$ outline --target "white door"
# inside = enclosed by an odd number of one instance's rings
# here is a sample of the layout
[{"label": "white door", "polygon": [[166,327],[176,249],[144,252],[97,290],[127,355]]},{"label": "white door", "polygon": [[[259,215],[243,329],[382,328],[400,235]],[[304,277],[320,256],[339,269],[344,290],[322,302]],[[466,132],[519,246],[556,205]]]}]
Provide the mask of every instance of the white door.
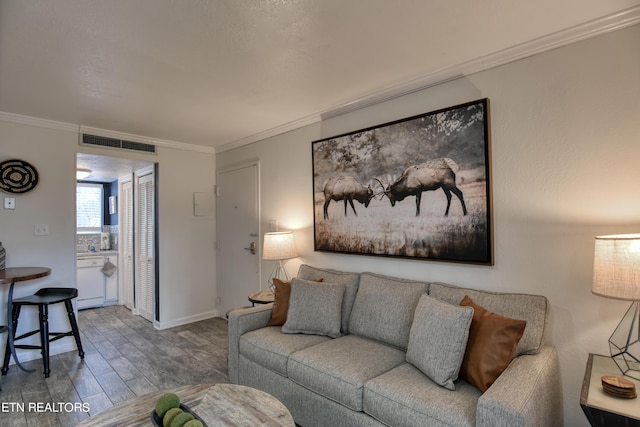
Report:
[{"label": "white door", "polygon": [[155,229],[154,212],[154,177],[152,173],[139,177],[137,186],[136,221],[136,239],[135,243],[136,251],[136,306],[138,314],[148,320],[153,322],[154,318],[155,298],[155,279],[154,256]]},{"label": "white door", "polygon": [[134,232],[134,219],[133,215],[134,211],[133,185],[132,181],[121,182],[119,194],[120,207],[119,210],[120,214],[119,218],[120,222],[120,254],[123,268],[119,269],[122,294],[122,302],[128,309],[133,310],[134,306]]},{"label": "white door", "polygon": [[[219,172],[217,177],[218,193],[217,203],[218,233],[218,303],[220,315],[224,316],[229,309],[249,305],[248,295],[259,290],[260,248],[259,235],[259,223],[258,164],[252,164],[247,166]],[[254,251],[250,250],[253,244]]]}]

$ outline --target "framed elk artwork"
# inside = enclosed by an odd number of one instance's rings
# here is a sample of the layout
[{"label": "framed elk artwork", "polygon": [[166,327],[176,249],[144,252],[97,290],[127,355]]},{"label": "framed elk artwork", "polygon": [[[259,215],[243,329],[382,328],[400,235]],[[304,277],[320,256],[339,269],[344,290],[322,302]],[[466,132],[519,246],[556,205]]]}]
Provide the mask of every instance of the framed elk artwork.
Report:
[{"label": "framed elk artwork", "polygon": [[489,168],[489,99],[475,101],[312,142],[314,209],[314,242],[316,251],[412,258],[480,264],[492,264]]}]

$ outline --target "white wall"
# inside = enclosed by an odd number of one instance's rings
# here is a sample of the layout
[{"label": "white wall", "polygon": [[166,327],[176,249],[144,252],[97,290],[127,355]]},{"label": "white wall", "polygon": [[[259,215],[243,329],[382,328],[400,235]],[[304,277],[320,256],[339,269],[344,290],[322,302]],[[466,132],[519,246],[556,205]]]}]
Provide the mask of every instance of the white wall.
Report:
[{"label": "white wall", "polygon": [[163,148],[159,154],[159,226],[160,248],[159,252],[160,272],[160,310],[161,316],[160,327],[165,328],[217,316],[215,279],[216,275],[215,242],[215,206],[212,207],[210,216],[194,216],[194,192],[213,193],[215,177],[215,163],[214,156],[210,154],[174,149]]},{"label": "white wall", "polygon": [[[73,131],[71,126],[63,124],[46,127],[0,120],[0,161],[16,158],[27,161],[37,168],[40,180],[38,186],[28,194],[16,195],[16,210],[5,210],[0,206],[0,240],[7,249],[7,266],[47,266],[52,268],[52,276],[27,282],[15,288],[15,297],[27,295],[44,286],[75,286],[76,278],[75,201],[75,179],[76,153],[79,149],[77,131]],[[160,316],[159,327],[164,328],[217,315],[215,280],[216,273],[214,244],[215,238],[215,216],[194,217],[193,212],[193,192],[212,192],[215,174],[215,157],[212,153],[192,151],[160,146],[157,156],[126,154],[128,157],[158,162],[159,204]],[[70,337],[52,343],[52,354],[73,349],[75,345]],[[62,309],[50,313],[52,331],[55,324],[66,325],[66,313]],[[33,226],[40,223],[50,224],[50,236],[33,237]],[[21,315],[19,332],[30,326],[37,327],[37,314],[30,316]],[[111,156],[123,156],[118,151],[82,147],[82,151]],[[8,285],[0,287],[0,300],[6,301]],[[6,318],[6,305],[0,301],[0,320]],[[40,356],[24,353],[24,360]],[[0,354],[4,354],[4,337],[0,345]],[[0,199],[10,195],[0,192]]]},{"label": "white wall", "polygon": [[[353,271],[370,271],[416,279],[438,280],[480,289],[541,294],[549,299],[551,306],[549,339],[560,351],[566,426],[588,426],[579,406],[579,395],[588,352],[608,354],[607,339],[629,304],[595,296],[590,293],[594,236],[607,233],[640,232],[640,198],[638,193],[640,142],[640,26],[634,26],[476,74],[246,146],[217,154],[217,167],[221,168],[248,159],[260,158],[262,230],[268,230],[268,219],[279,219],[281,229],[294,229],[300,257],[285,264],[292,274],[301,262]],[[311,141],[485,97],[490,98],[492,186],[495,266],[485,266],[321,253],[313,252],[313,228]],[[265,263],[261,271],[267,274],[272,266]]]},{"label": "white wall", "polygon": [[[19,195],[12,195],[0,192],[0,199],[15,197],[15,210],[4,210],[0,205],[0,239],[7,252],[7,267],[22,266],[42,266],[51,268],[53,273],[49,277],[17,283],[14,289],[14,298],[32,294],[42,287],[75,287],[75,146],[69,143],[73,136],[67,132],[36,127],[19,125],[0,121],[0,161],[16,158],[27,161],[35,167],[39,176],[38,185],[30,192]],[[38,328],[38,310],[26,306],[21,312],[18,334]],[[68,330],[68,323],[63,305],[51,306],[49,313],[50,330]],[[72,337],[51,343],[51,354],[72,350],[76,347]],[[6,302],[9,286],[0,284],[0,324],[6,324]],[[34,224],[49,224],[50,236],[33,236]],[[22,362],[39,356],[36,351],[18,350]],[[0,352],[4,355],[6,335],[2,334],[0,342]],[[37,345],[39,341],[36,335],[30,343]]]}]

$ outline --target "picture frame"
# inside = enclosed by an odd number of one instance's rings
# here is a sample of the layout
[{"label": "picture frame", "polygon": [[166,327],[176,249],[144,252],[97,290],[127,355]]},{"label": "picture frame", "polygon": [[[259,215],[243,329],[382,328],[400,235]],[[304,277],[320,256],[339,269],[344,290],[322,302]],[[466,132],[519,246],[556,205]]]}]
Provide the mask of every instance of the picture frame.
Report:
[{"label": "picture frame", "polygon": [[489,148],[489,100],[485,98],[312,142],[314,229],[314,247],[316,251],[492,265],[492,243]]}]

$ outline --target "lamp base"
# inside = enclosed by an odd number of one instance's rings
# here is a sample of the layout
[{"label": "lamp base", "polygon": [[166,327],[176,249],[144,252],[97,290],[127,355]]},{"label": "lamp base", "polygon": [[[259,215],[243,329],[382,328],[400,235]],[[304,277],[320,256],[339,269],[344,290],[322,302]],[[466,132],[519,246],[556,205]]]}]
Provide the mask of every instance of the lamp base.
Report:
[{"label": "lamp base", "polygon": [[277,278],[281,280],[289,281],[290,279],[287,273],[282,264],[282,260],[278,260],[268,279],[269,289],[270,291],[275,293],[275,286],[272,279]]},{"label": "lamp base", "polygon": [[640,381],[640,303],[635,300],[631,305],[614,331],[609,340],[611,356],[621,371],[624,375]]}]

